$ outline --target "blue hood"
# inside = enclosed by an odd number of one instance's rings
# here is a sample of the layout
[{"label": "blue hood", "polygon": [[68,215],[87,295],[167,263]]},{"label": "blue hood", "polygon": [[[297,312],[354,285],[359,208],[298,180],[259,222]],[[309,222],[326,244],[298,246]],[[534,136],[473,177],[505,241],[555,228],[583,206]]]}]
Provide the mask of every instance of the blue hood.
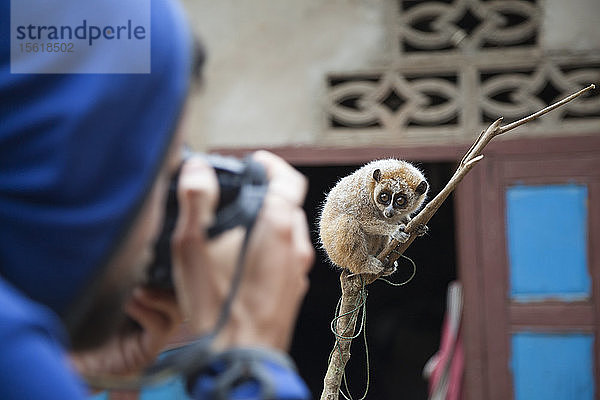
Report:
[{"label": "blue hood", "polygon": [[[10,74],[10,0],[0,0],[0,276],[33,299],[62,314],[107,262],[135,217],[156,176],[174,132],[188,89],[191,64],[191,36],[181,10],[169,0],[151,0],[151,74]],[[103,9],[113,7],[115,13],[135,13],[139,2],[116,0],[102,0]],[[92,14],[98,3],[78,0],[56,1],[68,21],[70,7],[88,8]],[[94,56],[94,62],[109,69],[123,60],[123,54],[113,51]]]}]

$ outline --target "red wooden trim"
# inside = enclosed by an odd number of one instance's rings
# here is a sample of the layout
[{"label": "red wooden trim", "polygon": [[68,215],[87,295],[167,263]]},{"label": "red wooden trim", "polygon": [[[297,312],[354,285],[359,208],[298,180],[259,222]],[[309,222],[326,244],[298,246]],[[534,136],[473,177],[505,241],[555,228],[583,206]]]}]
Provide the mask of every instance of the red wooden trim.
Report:
[{"label": "red wooden trim", "polygon": [[[595,135],[580,136],[546,137],[519,138],[515,135],[509,139],[497,139],[486,147],[484,154],[501,154],[502,156],[517,155],[527,155],[538,154],[542,155],[557,154],[589,153],[596,152],[600,149],[600,129],[599,134]],[[506,133],[507,137],[514,133]]]},{"label": "red wooden trim", "polygon": [[600,151],[600,147],[596,150],[598,154],[585,153],[581,154],[574,153],[569,156],[547,155],[537,155],[527,160],[510,158],[510,162],[506,162],[504,168],[504,177],[508,184],[517,179],[527,179],[542,183],[561,180],[564,182],[569,182],[575,180],[588,181],[592,172],[598,167],[598,163]]},{"label": "red wooden trim", "polygon": [[[440,161],[459,160],[468,149],[470,144],[452,144],[448,145],[408,146],[336,147],[329,147],[314,145],[309,145],[270,147],[228,148],[218,147],[210,148],[209,151],[238,157],[260,149],[264,149],[274,152],[294,165],[330,165],[357,164],[378,158],[395,157],[408,160],[429,161]],[[516,138],[497,140],[489,144],[484,151],[485,155],[500,154],[504,156],[511,155],[529,155],[534,154],[547,155],[553,153],[590,153],[597,152],[600,147],[600,135],[559,137],[547,138],[541,137],[520,139]]]},{"label": "red wooden trim", "polygon": [[567,303],[563,302],[543,302],[534,304],[530,303],[526,304],[512,303],[509,307],[510,322],[512,331],[528,330],[530,328],[537,331],[547,331],[547,330],[564,332],[575,331],[593,332],[595,328],[594,304],[590,302]]},{"label": "red wooden trim", "polygon": [[589,245],[588,252],[588,263],[592,280],[592,296],[594,300],[593,307],[593,320],[596,326],[594,347],[595,349],[595,368],[596,380],[595,385],[597,398],[600,398],[600,253],[600,208],[598,204],[600,201],[600,160],[595,170],[596,174],[596,180],[588,186],[588,191],[589,200],[588,204],[589,220],[588,241]]},{"label": "red wooden trim", "polygon": [[[407,160],[430,161],[444,161],[460,159],[469,146],[465,145],[453,145],[451,146],[394,147],[363,147],[337,148],[314,146],[291,146],[264,148],[287,160],[291,164],[304,166],[317,165],[321,166],[328,165],[351,165],[364,163],[374,159],[394,157]],[[211,152],[240,157],[248,153],[258,150],[260,148],[211,148]]]},{"label": "red wooden trim", "polygon": [[505,206],[501,182],[502,172],[502,163],[497,161],[494,157],[488,157],[486,164],[481,166],[482,174],[482,183],[479,188],[479,197],[481,201],[481,220],[482,245],[483,291],[484,295],[482,299],[485,309],[485,327],[487,354],[487,379],[489,391],[485,398],[492,400],[502,400],[511,399],[513,394],[512,381],[507,369],[510,350],[510,338],[508,332],[508,319],[506,298],[507,292],[508,273],[505,248],[504,210]]},{"label": "red wooden trim", "polygon": [[481,228],[478,222],[480,213],[478,197],[478,189],[480,185],[480,170],[476,169],[466,176],[456,191],[455,212],[457,247],[457,274],[463,286],[464,301],[462,327],[466,361],[465,365],[463,400],[479,400],[484,399],[487,388],[485,369],[487,364],[485,340],[483,329],[484,319],[484,312],[481,300],[484,296],[481,269],[481,255],[478,250],[481,246]]}]

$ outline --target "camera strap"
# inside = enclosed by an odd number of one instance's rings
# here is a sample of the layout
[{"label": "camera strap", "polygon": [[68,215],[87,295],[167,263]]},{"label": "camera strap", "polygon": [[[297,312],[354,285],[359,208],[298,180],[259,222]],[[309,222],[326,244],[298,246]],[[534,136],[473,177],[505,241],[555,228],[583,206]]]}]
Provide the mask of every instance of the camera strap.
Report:
[{"label": "camera strap", "polygon": [[246,229],[236,264],[229,292],[222,307],[216,323],[210,333],[189,343],[171,351],[155,364],[150,367],[145,371],[144,376],[163,376],[165,371],[169,371],[169,375],[178,374],[188,377],[205,367],[213,359],[215,355],[212,350],[212,343],[224,327],[228,321],[233,303],[239,289],[242,279],[245,257],[252,231],[266,193],[266,188],[262,191],[256,191],[254,199],[258,202],[253,207],[256,211],[252,217],[247,219],[244,225]]}]

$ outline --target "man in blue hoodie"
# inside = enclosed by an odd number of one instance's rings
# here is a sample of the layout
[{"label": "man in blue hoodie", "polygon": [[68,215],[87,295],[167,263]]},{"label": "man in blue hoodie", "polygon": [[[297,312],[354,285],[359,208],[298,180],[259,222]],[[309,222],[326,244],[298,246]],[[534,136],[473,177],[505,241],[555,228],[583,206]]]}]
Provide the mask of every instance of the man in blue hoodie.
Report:
[{"label": "man in blue hoodie", "polygon": [[[204,233],[212,221],[219,191],[214,172],[201,158],[193,158],[183,165],[178,191],[180,212],[173,240],[173,270],[176,295],[143,287],[143,279],[163,219],[165,199],[170,178],[181,163],[184,110],[194,66],[192,39],[180,9],[170,0],[149,0],[149,26],[131,26],[129,17],[143,14],[139,2],[65,0],[40,4],[40,9],[25,10],[39,19],[52,15],[54,25],[15,25],[17,1],[0,0],[0,399],[80,399],[90,391],[83,377],[129,376],[147,369],[184,317],[195,334],[201,337],[214,326],[228,293],[243,235],[238,228],[209,241]],[[308,286],[307,275],[314,255],[301,205],[306,191],[305,179],[278,157],[261,151],[253,158],[264,165],[270,184],[246,252],[243,278],[226,325],[212,344],[216,362],[185,377],[192,398],[261,398],[269,388],[268,399],[308,399],[308,390],[285,358],[299,305]],[[100,26],[83,19],[89,48],[65,64],[59,57],[42,55],[39,49],[68,52],[68,30],[79,26],[71,11],[86,15],[123,15],[128,23]],[[143,55],[132,57],[129,51],[113,45],[118,40],[148,39],[147,66]],[[12,57],[16,39],[22,40],[24,58]],[[130,318],[137,323],[136,329],[123,329]],[[47,46],[45,40],[55,40],[59,47]],[[224,389],[221,375],[230,375]],[[228,364],[242,365],[234,372]]]}]

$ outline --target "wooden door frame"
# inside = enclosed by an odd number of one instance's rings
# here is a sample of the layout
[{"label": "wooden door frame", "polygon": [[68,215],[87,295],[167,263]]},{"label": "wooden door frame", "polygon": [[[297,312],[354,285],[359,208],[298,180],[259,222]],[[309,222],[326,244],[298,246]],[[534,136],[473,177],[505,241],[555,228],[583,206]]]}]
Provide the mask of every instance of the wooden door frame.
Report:
[{"label": "wooden door frame", "polygon": [[[515,174],[502,175],[497,161],[506,158],[529,161],[541,160],[553,155],[569,153],[575,156],[585,154],[600,153],[600,134],[593,136],[571,136],[547,138],[506,139],[491,143],[484,152],[486,158],[460,184],[455,194],[455,223],[457,258],[457,274],[463,284],[465,298],[462,329],[466,360],[463,398],[471,400],[512,398],[512,384],[505,362],[509,349],[508,337],[503,331],[509,324],[509,318],[515,323],[524,318],[524,310],[516,308],[507,309],[505,304],[507,275],[504,230],[504,198],[499,190],[493,191],[485,190],[490,187],[501,187],[503,180]],[[277,147],[268,149],[296,166],[343,165],[360,164],[377,158],[396,157],[408,160],[427,162],[458,162],[469,145],[439,145],[441,146],[336,148],[313,146],[295,146]],[[589,240],[600,240],[600,210],[593,212],[590,206],[590,227],[595,227]],[[257,149],[253,148],[228,149],[224,147],[210,150],[226,155],[241,156]],[[593,267],[592,276],[600,276],[599,260],[589,253],[589,263]],[[597,300],[600,295],[600,279],[595,279],[593,283],[593,295]],[[580,309],[575,317],[582,321],[589,316],[590,309]],[[596,354],[596,389],[600,391],[599,373],[600,361]],[[593,311],[600,316],[600,302],[596,301]],[[482,211],[482,198],[492,205]],[[566,312],[558,306],[545,312]],[[600,350],[599,335],[596,331],[595,346]],[[483,252],[482,247],[491,244],[490,251]],[[594,198],[600,198],[600,193],[594,193]]]},{"label": "wooden door frame", "polygon": [[[600,315],[600,261],[592,248],[588,248],[588,266],[592,282],[592,303],[580,302],[567,305],[557,302],[543,302],[534,307],[510,304],[508,297],[509,282],[505,230],[505,187],[517,181],[524,183],[566,183],[571,182],[588,184],[590,199],[600,199],[600,183],[590,172],[598,169],[600,161],[600,136],[552,139],[514,140],[494,144],[485,151],[487,161],[472,171],[458,189],[456,207],[459,276],[465,287],[464,328],[467,365],[465,376],[466,399],[511,399],[513,395],[512,379],[508,366],[510,354],[510,332],[530,328],[546,332],[576,330],[595,334],[595,349],[600,349],[599,322],[596,316]],[[600,235],[600,209],[589,206],[588,243],[596,243]],[[600,363],[596,350],[594,359],[596,390],[600,389]]]}]

